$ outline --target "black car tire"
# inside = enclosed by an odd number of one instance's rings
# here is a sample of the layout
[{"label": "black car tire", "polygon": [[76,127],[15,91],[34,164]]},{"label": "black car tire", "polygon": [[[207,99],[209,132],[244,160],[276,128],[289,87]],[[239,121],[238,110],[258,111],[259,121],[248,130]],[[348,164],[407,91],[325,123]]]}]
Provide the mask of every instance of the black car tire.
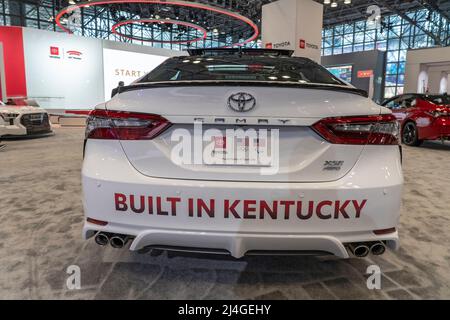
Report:
[{"label": "black car tire", "polygon": [[416,124],[413,122],[407,122],[404,126],[402,132],[402,143],[408,146],[420,146],[423,142],[423,140],[419,140],[418,130]]}]

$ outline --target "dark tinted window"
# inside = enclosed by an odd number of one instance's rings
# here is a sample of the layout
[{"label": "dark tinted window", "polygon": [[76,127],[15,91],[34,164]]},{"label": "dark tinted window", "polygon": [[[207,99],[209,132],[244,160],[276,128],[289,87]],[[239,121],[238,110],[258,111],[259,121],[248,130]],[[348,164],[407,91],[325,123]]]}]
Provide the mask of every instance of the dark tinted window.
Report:
[{"label": "dark tinted window", "polygon": [[346,85],[321,66],[308,59],[287,57],[240,56],[215,56],[213,57],[181,57],[173,58],[168,60],[144,77],[138,82],[195,81],[265,81],[330,84],[339,85]]},{"label": "dark tinted window", "polygon": [[397,98],[392,99],[384,103],[383,105],[388,108],[393,110],[402,108],[401,107],[401,102],[402,98],[401,97],[397,97]]},{"label": "dark tinted window", "polygon": [[440,105],[446,105],[450,104],[450,97],[447,95],[442,95],[438,96],[425,96],[424,99],[429,101],[435,104]]}]

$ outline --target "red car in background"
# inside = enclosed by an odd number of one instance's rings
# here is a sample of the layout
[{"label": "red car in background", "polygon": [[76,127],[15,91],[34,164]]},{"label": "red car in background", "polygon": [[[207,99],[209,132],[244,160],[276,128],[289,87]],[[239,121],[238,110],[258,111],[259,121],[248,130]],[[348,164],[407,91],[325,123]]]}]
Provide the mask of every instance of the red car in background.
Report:
[{"label": "red car in background", "polygon": [[446,95],[407,94],[404,94],[385,101],[382,105],[392,110],[393,113],[401,124],[401,133],[403,144],[410,146],[420,146],[424,140],[450,140],[450,96]]}]

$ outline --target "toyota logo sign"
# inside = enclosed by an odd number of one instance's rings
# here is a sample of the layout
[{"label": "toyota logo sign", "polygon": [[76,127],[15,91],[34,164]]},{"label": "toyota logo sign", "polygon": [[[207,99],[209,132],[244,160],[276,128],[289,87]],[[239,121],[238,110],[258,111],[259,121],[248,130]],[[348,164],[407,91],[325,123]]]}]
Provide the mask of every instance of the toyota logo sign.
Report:
[{"label": "toyota logo sign", "polygon": [[228,106],[233,110],[237,112],[248,112],[254,109],[256,105],[256,98],[252,95],[248,93],[242,93],[242,92],[233,95],[229,97],[228,102]]}]

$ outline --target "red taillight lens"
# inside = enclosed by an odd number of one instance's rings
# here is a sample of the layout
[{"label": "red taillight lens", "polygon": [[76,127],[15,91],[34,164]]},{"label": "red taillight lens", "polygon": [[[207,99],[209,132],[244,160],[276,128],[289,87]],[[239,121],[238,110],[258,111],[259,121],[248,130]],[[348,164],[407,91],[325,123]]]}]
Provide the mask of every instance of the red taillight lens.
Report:
[{"label": "red taillight lens", "polygon": [[388,228],[390,229],[377,230],[373,231],[375,235],[384,235],[394,233],[397,231],[396,228]]},{"label": "red taillight lens", "polygon": [[367,116],[347,117],[327,118],[320,121],[313,125],[313,129],[326,140],[334,144],[360,145],[364,144],[379,145],[397,145],[399,142],[399,126],[396,118],[392,115],[380,115],[378,116]]},{"label": "red taillight lens", "polygon": [[108,222],[94,219],[90,218],[86,218],[87,222],[101,226],[105,226],[108,225]]},{"label": "red taillight lens", "polygon": [[89,139],[126,140],[151,140],[160,134],[172,124],[168,120],[160,116],[156,115],[119,111],[95,110],[91,112],[87,121],[86,132],[86,138]]}]

